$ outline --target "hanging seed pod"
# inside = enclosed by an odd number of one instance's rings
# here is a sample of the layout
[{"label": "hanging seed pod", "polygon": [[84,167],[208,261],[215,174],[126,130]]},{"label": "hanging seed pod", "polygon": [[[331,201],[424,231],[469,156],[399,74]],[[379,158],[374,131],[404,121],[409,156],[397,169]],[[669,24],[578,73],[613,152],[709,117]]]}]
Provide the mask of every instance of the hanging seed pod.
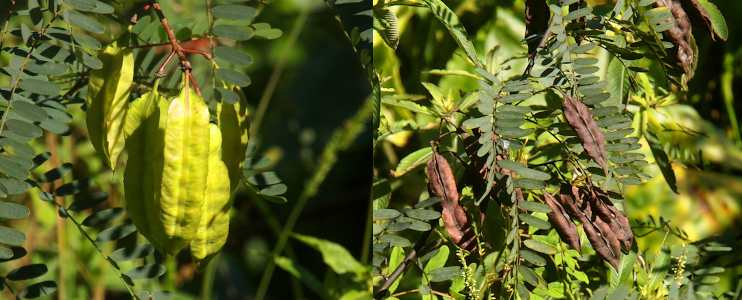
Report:
[{"label": "hanging seed pod", "polygon": [[577,229],[577,227],[559,202],[549,193],[544,189],[540,189],[544,197],[544,202],[553,210],[549,213],[546,213],[552,225],[556,230],[562,240],[581,253],[581,246]]},{"label": "hanging seed pod", "polygon": [[454,242],[461,247],[473,252],[476,248],[476,243],[473,242],[476,237],[471,226],[471,221],[464,208],[459,202],[459,194],[456,187],[456,183],[450,167],[444,157],[433,150],[433,155],[428,162],[427,167],[427,175],[429,182],[429,188],[432,194],[442,197],[441,203],[443,208],[442,213],[442,219],[449,235]]},{"label": "hanging seed pod", "polygon": [[131,103],[124,128],[128,155],[127,166],[124,173],[124,185],[125,197],[129,214],[138,231],[159,250],[163,252],[163,248],[159,241],[164,240],[165,236],[164,228],[159,220],[160,211],[159,204],[165,126],[168,106],[167,100],[158,93],[156,88],[152,91],[145,94]]},{"label": "hanging seed pod", "polygon": [[593,191],[587,191],[586,189],[582,189],[583,192],[590,195],[590,200],[592,211],[596,213],[610,228],[611,231],[615,234],[619,241],[621,246],[621,250],[625,253],[629,252],[633,243],[633,233],[631,230],[629,223],[628,218],[619,211],[612,203],[608,194],[599,187],[593,187]]},{"label": "hanging seed pod", "polygon": [[221,156],[223,161],[227,167],[230,180],[230,192],[234,192],[238,185],[242,174],[242,168],[245,160],[245,156],[249,135],[249,127],[247,101],[243,93],[239,87],[232,87],[233,91],[239,96],[239,103],[231,104],[220,101],[217,107],[217,115],[222,138]]},{"label": "hanging seed pod", "polygon": [[688,15],[679,1],[672,0],[660,0],[655,3],[656,7],[668,7],[673,14],[667,20],[667,22],[673,22],[674,26],[667,30],[667,39],[675,46],[669,50],[675,57],[675,65],[687,75],[689,79],[693,77],[695,71],[693,67],[694,52],[691,46],[692,34],[692,29],[691,22]]},{"label": "hanging seed pod", "polygon": [[164,153],[161,196],[159,206],[161,210],[160,221],[164,227],[166,238],[161,244],[165,252],[172,255],[176,254],[195,237],[201,218],[201,211],[204,201],[208,169],[209,143],[209,114],[207,106],[199,96],[185,84],[179,96],[172,100],[169,106],[164,142]]},{"label": "hanging seed pod", "polygon": [[126,106],[129,101],[130,91],[133,80],[134,70],[134,56],[128,47],[130,34],[127,30],[118,39],[107,46],[100,52],[97,58],[101,61],[105,68],[90,71],[86,104],[86,123],[91,143],[106,166],[115,169],[118,156],[124,148],[124,123],[126,119]]},{"label": "hanging seed pod", "polygon": [[581,192],[579,187],[564,183],[561,187],[560,194],[561,201],[566,211],[571,217],[576,219],[581,222],[585,233],[592,246],[599,255],[617,270],[620,259],[620,244],[616,235],[611,231],[609,226],[603,220],[593,213],[589,198],[585,197],[587,195]]},{"label": "hanging seed pod", "polygon": [[568,123],[576,132],[581,142],[583,147],[594,161],[603,168],[607,175],[606,165],[607,157],[605,147],[605,138],[603,133],[597,124],[590,109],[582,102],[572,97],[557,87],[562,94],[564,99],[563,109],[563,113]]},{"label": "hanging seed pod", "polygon": [[227,166],[223,163],[221,158],[222,148],[222,135],[217,126],[213,124],[209,124],[210,132],[209,142],[208,171],[208,175],[206,183],[206,192],[203,206],[201,212],[201,217],[197,233],[194,239],[190,243],[192,256],[199,270],[203,270],[211,260],[221,250],[227,239],[229,226],[229,217],[231,208],[230,199],[230,184]]}]

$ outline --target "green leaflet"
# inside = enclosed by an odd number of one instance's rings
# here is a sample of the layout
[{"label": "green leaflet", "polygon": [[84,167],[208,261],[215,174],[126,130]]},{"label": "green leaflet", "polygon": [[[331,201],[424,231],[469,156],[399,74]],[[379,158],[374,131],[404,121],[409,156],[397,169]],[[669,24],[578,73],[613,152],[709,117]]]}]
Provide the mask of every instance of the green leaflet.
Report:
[{"label": "green leaflet", "polygon": [[133,222],[141,234],[162,253],[166,253],[160,243],[164,238],[164,228],[159,221],[159,203],[164,141],[165,122],[167,118],[167,100],[158,93],[156,89],[143,95],[131,103],[128,111],[124,129],[128,154],[127,166],[124,175],[124,188],[128,211]]},{"label": "green leaflet", "polygon": [[118,39],[103,49],[97,57],[106,67],[96,70],[91,70],[86,101],[87,108],[86,112],[87,116],[86,122],[91,142],[99,155],[111,169],[115,169],[117,159],[124,147],[124,122],[126,118],[126,106],[128,102],[134,73],[134,57],[128,46],[130,32],[126,31]]},{"label": "green leaflet", "polygon": [[205,194],[208,169],[209,139],[209,114],[207,106],[201,98],[186,84],[178,97],[172,100],[168,109],[167,126],[165,130],[164,161],[162,176],[161,195],[159,206],[161,210],[159,217],[165,229],[166,239],[161,243],[166,253],[175,255],[194,238],[198,229]]},{"label": "green leaflet", "polygon": [[237,187],[242,174],[242,168],[245,160],[245,156],[249,135],[249,129],[247,101],[243,93],[239,87],[233,87],[232,90],[240,97],[239,102],[234,105],[222,102],[218,102],[217,111],[219,126],[222,136],[221,158],[227,167],[230,180],[230,192],[233,192]]},{"label": "green leaflet", "polygon": [[481,66],[481,63],[478,58],[475,48],[469,39],[465,28],[461,23],[459,19],[453,11],[445,5],[444,1],[438,0],[423,0],[433,13],[443,24],[449,31],[452,36],[463,49],[469,59],[477,66]]},{"label": "green leaflet", "polygon": [[195,238],[191,242],[191,253],[196,264],[199,270],[203,270],[213,258],[221,250],[227,239],[229,226],[229,217],[231,208],[230,201],[230,184],[227,166],[221,161],[222,141],[222,135],[217,126],[213,124],[209,124],[210,129],[208,167],[208,175],[206,183],[206,192],[199,225],[198,231]]}]

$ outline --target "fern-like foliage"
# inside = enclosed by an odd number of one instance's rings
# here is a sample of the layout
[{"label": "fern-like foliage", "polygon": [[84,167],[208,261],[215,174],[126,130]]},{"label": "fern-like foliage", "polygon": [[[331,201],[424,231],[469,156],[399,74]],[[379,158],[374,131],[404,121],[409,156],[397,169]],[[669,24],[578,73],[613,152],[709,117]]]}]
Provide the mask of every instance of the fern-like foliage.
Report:
[{"label": "fern-like foliage", "polygon": [[[37,201],[54,207],[59,217],[73,223],[84,238],[109,265],[131,297],[142,299],[173,299],[170,291],[142,291],[143,280],[153,280],[165,274],[164,258],[148,243],[132,243],[131,238],[137,230],[130,220],[124,220],[126,209],[108,203],[109,193],[98,189],[92,178],[72,178],[73,164],[58,162],[56,150],[36,155],[45,146],[34,139],[50,133],[59,136],[70,136],[74,130],[67,125],[86,107],[79,107],[87,93],[87,82],[91,70],[107,68],[96,56],[103,47],[102,38],[123,31],[130,25],[129,16],[123,17],[116,10],[121,4],[114,1],[84,0],[30,0],[21,5],[20,1],[1,1],[0,6],[0,22],[5,28],[0,37],[0,50],[5,58],[0,77],[0,106],[2,117],[0,125],[0,193],[0,219],[21,220],[30,214],[25,201]],[[167,77],[158,90],[169,97],[175,95],[181,83],[175,63],[168,65],[168,54],[161,49],[173,44],[168,35],[170,29],[177,43],[193,46],[202,57],[192,57],[199,84],[206,102],[235,104],[241,97],[228,87],[245,87],[251,83],[243,68],[253,63],[251,56],[232,47],[219,44],[217,38],[239,42],[254,38],[277,39],[282,33],[268,24],[255,22],[257,11],[255,7],[239,4],[214,5],[210,4],[204,16],[181,20],[166,25],[164,16],[145,9],[135,12],[131,43],[137,67],[134,82],[133,97],[153,88],[155,77]],[[30,264],[13,269],[0,277],[0,291],[7,289],[17,298],[35,298],[54,293],[57,288],[56,278],[47,274],[49,268],[44,264]],[[28,255],[23,247],[27,236],[12,222],[0,228],[0,263],[7,264]],[[264,173],[248,177],[248,186],[265,197],[282,203],[286,187],[274,173]],[[254,159],[246,163],[246,169],[259,169],[265,162]],[[22,282],[47,276],[31,285]],[[37,168],[46,162],[48,166],[45,173]],[[26,287],[22,290],[14,289],[18,284]],[[53,136],[47,142],[57,139]]]},{"label": "fern-like foliage", "polygon": [[[638,251],[623,205],[626,188],[652,179],[642,169],[650,163],[640,151],[644,138],[668,185],[677,192],[674,173],[666,150],[649,115],[667,100],[667,89],[683,90],[695,67],[693,36],[678,40],[673,33],[687,32],[678,25],[678,8],[669,8],[659,1],[619,1],[613,10],[598,16],[584,1],[568,0],[548,5],[548,1],[526,1],[526,5],[542,4],[549,19],[525,24],[550,24],[541,28],[530,27],[527,42],[539,45],[527,57],[532,60],[523,75],[505,77],[508,62],[519,57],[497,61],[497,46],[480,60],[457,16],[440,1],[382,1],[374,8],[375,28],[388,47],[397,48],[400,39],[397,19],[390,7],[401,5],[427,8],[444,25],[471,63],[471,69],[429,72],[475,79],[479,87],[468,93],[422,81],[429,95],[409,95],[385,86],[386,78],[379,78],[380,121],[376,144],[416,131],[440,146],[419,148],[399,160],[390,178],[378,178],[374,184],[374,276],[379,276],[375,297],[379,299],[409,293],[400,289],[419,277],[400,283],[403,274],[412,267],[420,270],[419,282],[413,282],[424,299],[437,299],[441,294],[455,299],[522,298],[578,298],[592,293],[594,299],[603,299],[611,291],[613,300],[641,296],[649,299],[670,290],[673,295],[695,295],[701,282],[686,278],[684,250],[663,251],[647,266],[637,267],[646,254]],[[393,190],[402,188],[405,176],[417,173],[427,163],[428,192],[406,203],[392,203]],[[678,257],[675,286],[664,285],[671,256]],[[653,71],[647,66],[656,66],[661,82],[651,82],[645,74]],[[602,287],[594,278],[605,278],[608,283]],[[662,90],[662,98],[654,96],[655,88]],[[638,99],[644,93],[651,102]],[[722,269],[699,271],[712,274]],[[641,281],[631,276],[642,273]]]}]

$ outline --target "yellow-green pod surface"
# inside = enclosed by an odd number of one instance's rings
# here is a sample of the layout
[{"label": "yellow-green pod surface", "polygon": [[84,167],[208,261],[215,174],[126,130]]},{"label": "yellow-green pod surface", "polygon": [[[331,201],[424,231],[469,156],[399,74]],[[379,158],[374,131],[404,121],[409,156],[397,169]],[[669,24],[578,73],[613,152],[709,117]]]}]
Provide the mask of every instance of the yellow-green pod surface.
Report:
[{"label": "yellow-green pod surface", "polygon": [[103,63],[103,68],[91,71],[90,73],[86,103],[86,122],[91,142],[104,163],[112,169],[115,169],[117,159],[124,147],[125,142],[123,129],[126,116],[126,106],[129,100],[131,86],[133,81],[134,69],[134,57],[128,46],[129,32],[127,31],[115,41],[104,48],[97,57]]},{"label": "yellow-green pod surface", "polygon": [[206,187],[208,157],[209,151],[209,114],[207,106],[201,98],[186,84],[178,97],[172,100],[169,107],[165,134],[164,159],[161,188],[160,209],[160,220],[164,227],[166,238],[162,243],[165,253],[175,255],[195,237],[199,225]]},{"label": "yellow-green pod surface", "polygon": [[245,159],[245,152],[247,148],[249,133],[249,127],[247,101],[243,93],[239,87],[232,87],[232,90],[240,97],[239,102],[232,104],[221,102],[218,103],[217,111],[219,126],[223,138],[221,154],[222,160],[227,166],[230,180],[230,192],[234,191],[238,185],[242,174],[242,169]]},{"label": "yellow-green pod surface", "polygon": [[124,178],[125,199],[130,216],[138,231],[157,249],[163,253],[164,249],[160,243],[165,237],[164,228],[159,220],[160,209],[158,203],[159,203],[165,128],[168,106],[167,100],[154,90],[143,95],[130,104],[124,128],[128,158]]},{"label": "yellow-green pod surface", "polygon": [[221,132],[215,124],[210,124],[210,142],[208,164],[208,177],[206,183],[206,193],[198,231],[195,238],[191,242],[191,254],[199,270],[204,269],[213,257],[221,250],[227,239],[229,226],[229,219],[231,207],[230,202],[230,184],[227,167],[221,160],[222,136]]}]

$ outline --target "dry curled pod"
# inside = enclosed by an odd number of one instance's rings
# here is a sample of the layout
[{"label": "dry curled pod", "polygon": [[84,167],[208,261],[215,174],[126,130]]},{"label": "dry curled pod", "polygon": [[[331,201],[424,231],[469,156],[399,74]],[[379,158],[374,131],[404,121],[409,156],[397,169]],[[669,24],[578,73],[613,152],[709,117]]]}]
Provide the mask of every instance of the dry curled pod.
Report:
[{"label": "dry curled pod", "polygon": [[594,161],[603,168],[606,173],[606,163],[607,159],[605,147],[605,138],[603,133],[597,124],[590,109],[585,104],[566,93],[558,87],[557,88],[562,94],[564,99],[563,110],[564,115],[568,123],[576,132],[581,142],[583,147]]},{"label": "dry curled pod", "polygon": [[594,213],[590,204],[590,199],[586,193],[582,192],[579,187],[564,183],[561,187],[560,194],[561,201],[564,206],[566,212],[572,217],[581,222],[585,233],[593,248],[599,255],[617,270],[620,260],[621,246],[618,238],[612,231],[609,225]]},{"label": "dry curled pod", "polygon": [[461,247],[470,251],[474,251],[476,247],[474,230],[471,225],[471,221],[463,206],[459,202],[459,194],[456,187],[456,182],[449,165],[443,156],[434,151],[427,165],[427,175],[429,182],[429,188],[431,193],[441,197],[442,210],[442,217],[447,231],[454,242]]},{"label": "dry curled pod", "polygon": [[688,77],[688,79],[692,78],[694,71],[692,67],[694,56],[694,52],[691,46],[692,33],[691,22],[688,15],[681,4],[676,0],[659,0],[654,4],[658,7],[666,7],[670,9],[672,13],[672,17],[668,18],[667,22],[674,22],[675,25],[666,31],[667,39],[675,46],[667,51],[675,56],[676,64]]},{"label": "dry curled pod", "polygon": [[633,243],[633,233],[631,230],[629,223],[628,218],[624,215],[614,206],[607,193],[601,187],[593,187],[592,191],[589,192],[583,188],[584,192],[589,194],[591,197],[590,201],[592,209],[604,222],[608,224],[611,230],[617,236],[622,250],[625,254],[629,252]]},{"label": "dry curled pod", "polygon": [[547,214],[550,222],[556,230],[563,241],[567,243],[579,252],[581,253],[581,246],[577,229],[575,224],[559,202],[549,193],[544,189],[540,189],[544,197],[544,202],[553,210]]}]

